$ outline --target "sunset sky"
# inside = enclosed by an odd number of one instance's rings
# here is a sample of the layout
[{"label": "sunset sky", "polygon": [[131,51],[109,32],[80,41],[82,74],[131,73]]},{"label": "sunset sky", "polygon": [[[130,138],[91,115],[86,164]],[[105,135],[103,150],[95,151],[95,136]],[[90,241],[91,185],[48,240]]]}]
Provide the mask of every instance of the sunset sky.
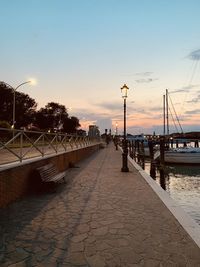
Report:
[{"label": "sunset sky", "polygon": [[125,82],[130,88],[127,100],[127,132],[132,134],[147,133],[163,133],[162,105],[165,89],[169,90],[171,99],[178,115],[184,131],[200,130],[200,14],[200,0],[194,0],[35,0],[0,0],[1,13],[0,20],[0,31],[1,35],[0,48],[0,80],[8,83],[14,87],[31,78],[37,79],[37,85],[33,86],[27,85],[20,88],[20,91],[28,94],[36,100],[39,108],[52,101],[65,105],[69,110],[69,116],[77,116],[80,120],[83,129],[87,129],[89,124],[97,124],[103,133],[106,127],[114,132],[117,121],[119,134],[123,129],[123,100],[121,96],[120,88]]}]

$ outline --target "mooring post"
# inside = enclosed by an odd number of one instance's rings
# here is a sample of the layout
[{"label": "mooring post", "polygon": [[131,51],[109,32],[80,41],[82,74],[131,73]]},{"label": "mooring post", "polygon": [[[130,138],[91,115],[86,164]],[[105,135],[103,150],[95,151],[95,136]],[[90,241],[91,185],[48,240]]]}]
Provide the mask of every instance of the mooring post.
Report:
[{"label": "mooring post", "polygon": [[161,165],[164,165],[164,158],[165,144],[165,140],[166,139],[162,138],[160,140],[160,161]]},{"label": "mooring post", "polygon": [[166,184],[165,177],[164,166],[161,166],[159,172],[160,170],[160,185],[165,191],[166,189]]},{"label": "mooring post", "polygon": [[132,141],[129,141],[129,154],[132,159],[133,157],[133,152]]},{"label": "mooring post", "polygon": [[148,142],[150,157],[150,162],[151,160],[150,165],[150,175],[154,180],[156,177],[156,165],[154,159],[153,146],[153,142],[154,141],[150,140]]},{"label": "mooring post", "polygon": [[195,147],[199,147],[199,145],[198,140],[195,140]]},{"label": "mooring post", "polygon": [[173,148],[173,138],[170,138],[171,148]]},{"label": "mooring post", "polygon": [[153,152],[153,143],[150,139],[148,142],[149,151],[151,162],[153,159],[153,155],[154,157]]},{"label": "mooring post", "polygon": [[178,140],[176,140],[176,148],[180,147],[179,146]]}]

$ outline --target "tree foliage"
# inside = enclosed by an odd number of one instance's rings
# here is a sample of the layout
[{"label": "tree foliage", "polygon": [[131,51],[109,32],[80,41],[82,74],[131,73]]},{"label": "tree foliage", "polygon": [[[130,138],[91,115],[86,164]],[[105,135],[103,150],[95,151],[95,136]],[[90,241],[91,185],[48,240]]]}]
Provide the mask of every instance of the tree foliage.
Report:
[{"label": "tree foliage", "polygon": [[80,126],[78,118],[74,117],[69,117],[67,110],[65,106],[58,103],[52,102],[50,102],[43,108],[36,112],[35,121],[36,125],[41,129],[47,131],[49,130],[53,132],[57,131],[62,132],[71,133],[75,133],[78,128]]},{"label": "tree foliage", "polygon": [[[55,131],[70,133],[76,133],[80,125],[79,120],[76,116],[69,117],[67,110],[65,106],[58,103],[52,102],[46,103],[48,104],[36,111],[37,104],[34,99],[33,99],[28,95],[21,92],[15,91],[15,128],[18,129],[26,126],[31,124],[37,127],[41,130],[56,132]],[[13,125],[13,113],[14,89],[3,82],[0,82],[0,121],[4,121],[8,123],[7,125]]]},{"label": "tree foliage", "polygon": [[[21,92],[15,91],[15,128],[18,128],[23,127],[32,122],[33,122],[34,118],[34,113],[37,106],[37,104],[33,98],[29,97],[30,96]],[[0,84],[0,120],[5,121],[12,125],[13,123],[13,110],[14,94],[13,90],[15,90],[4,83],[2,81]]]},{"label": "tree foliage", "polygon": [[64,118],[68,118],[68,114],[66,109],[64,105],[60,105],[60,104],[53,102],[49,102],[44,108],[40,108],[40,110],[36,112],[35,121],[36,125],[41,129],[46,130],[51,130],[53,131],[57,129],[57,130],[61,130]]},{"label": "tree foliage", "polygon": [[80,126],[79,119],[77,117],[71,116],[73,117],[67,118],[65,119],[64,122],[63,126],[64,132],[69,133],[76,133],[77,130]]}]

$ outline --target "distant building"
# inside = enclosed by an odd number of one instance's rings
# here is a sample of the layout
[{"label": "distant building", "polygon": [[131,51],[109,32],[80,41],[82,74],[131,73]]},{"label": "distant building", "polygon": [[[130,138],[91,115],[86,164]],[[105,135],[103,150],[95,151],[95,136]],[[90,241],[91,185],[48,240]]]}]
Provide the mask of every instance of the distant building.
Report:
[{"label": "distant building", "polygon": [[98,126],[94,125],[89,125],[89,129],[88,134],[89,137],[99,137],[100,136],[100,132]]},{"label": "distant building", "polygon": [[78,131],[77,129],[77,134],[80,136],[86,136],[86,131],[81,129],[80,129]]}]

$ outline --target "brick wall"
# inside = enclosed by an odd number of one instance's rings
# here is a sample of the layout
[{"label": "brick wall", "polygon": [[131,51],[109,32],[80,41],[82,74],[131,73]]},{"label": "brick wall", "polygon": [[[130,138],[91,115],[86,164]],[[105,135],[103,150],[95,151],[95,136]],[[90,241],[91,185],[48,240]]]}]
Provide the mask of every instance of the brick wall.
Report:
[{"label": "brick wall", "polygon": [[10,203],[22,197],[28,193],[30,189],[30,179],[34,178],[32,174],[33,174],[34,170],[39,167],[51,162],[55,164],[59,171],[63,171],[69,168],[69,164],[74,164],[79,161],[87,157],[99,149],[101,147],[98,145],[95,145],[83,148],[82,148],[68,152],[56,155],[46,158],[41,158],[37,160],[34,160],[28,163],[23,163],[11,168],[11,167],[6,169],[0,170],[0,207],[4,207]]}]

